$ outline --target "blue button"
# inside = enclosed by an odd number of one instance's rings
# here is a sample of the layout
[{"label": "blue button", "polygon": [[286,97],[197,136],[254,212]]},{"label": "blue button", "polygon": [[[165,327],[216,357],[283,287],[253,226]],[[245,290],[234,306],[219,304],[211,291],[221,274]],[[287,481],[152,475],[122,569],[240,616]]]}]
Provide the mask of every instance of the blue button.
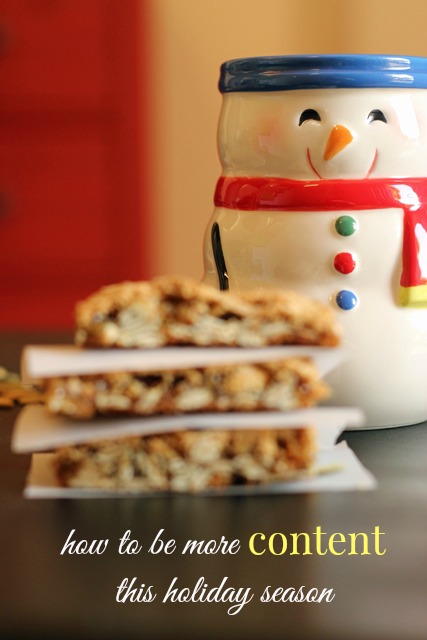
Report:
[{"label": "blue button", "polygon": [[336,296],[336,302],[339,308],[346,311],[351,310],[356,306],[358,302],[358,298],[352,291],[346,290],[340,290]]}]

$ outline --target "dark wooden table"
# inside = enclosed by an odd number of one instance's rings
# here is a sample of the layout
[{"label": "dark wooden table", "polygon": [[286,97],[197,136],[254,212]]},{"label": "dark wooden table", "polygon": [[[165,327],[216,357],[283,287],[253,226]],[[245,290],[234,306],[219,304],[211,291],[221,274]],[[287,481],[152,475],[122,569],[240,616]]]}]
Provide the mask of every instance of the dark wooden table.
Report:
[{"label": "dark wooden table", "polygon": [[[21,495],[30,458],[10,453],[10,434],[17,410],[0,411],[0,637],[7,639],[23,638],[104,640],[113,639],[219,638],[337,640],[425,640],[427,636],[427,424],[397,429],[344,434],[347,441],[380,482],[377,491],[325,494],[227,498],[177,496],[172,498],[75,500],[24,500]],[[247,545],[254,532],[272,533],[313,532],[318,525],[327,533],[371,532],[378,525],[383,533],[381,544],[388,549],[384,555],[288,555],[252,555]],[[175,576],[180,587],[193,587],[201,576],[212,589],[227,577],[227,586],[251,588],[254,597],[237,615],[228,615],[225,603],[161,603],[165,592]],[[329,603],[261,603],[259,597],[266,586],[332,588],[336,597]],[[58,342],[67,336],[8,335],[1,336],[1,364],[17,369],[21,345],[30,342]],[[187,539],[219,540],[240,540],[240,549],[236,554],[184,555],[180,552]],[[151,585],[158,596],[153,602],[116,603],[117,588],[124,578],[136,579],[135,585]],[[73,529],[75,539],[110,540],[104,553],[99,555],[60,555],[65,542]],[[171,554],[148,554],[148,547],[162,528],[164,539],[175,539],[177,550]],[[119,540],[128,529],[143,549],[136,555],[118,554]]]}]

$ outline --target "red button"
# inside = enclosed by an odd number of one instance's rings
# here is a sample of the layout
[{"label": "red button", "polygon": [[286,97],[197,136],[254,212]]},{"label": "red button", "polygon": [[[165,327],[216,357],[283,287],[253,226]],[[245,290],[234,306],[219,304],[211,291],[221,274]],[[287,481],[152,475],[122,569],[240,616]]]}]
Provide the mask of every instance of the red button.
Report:
[{"label": "red button", "polygon": [[343,274],[349,274],[353,272],[356,266],[356,262],[352,254],[345,252],[341,252],[335,256],[334,261],[334,268],[339,272]]}]

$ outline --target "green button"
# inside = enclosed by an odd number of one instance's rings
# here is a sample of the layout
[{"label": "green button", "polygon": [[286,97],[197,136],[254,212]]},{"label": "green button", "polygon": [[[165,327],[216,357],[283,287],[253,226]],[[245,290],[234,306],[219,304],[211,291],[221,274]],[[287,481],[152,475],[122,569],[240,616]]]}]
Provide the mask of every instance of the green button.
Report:
[{"label": "green button", "polygon": [[342,236],[349,236],[353,234],[357,231],[357,227],[358,225],[356,220],[351,216],[345,215],[338,218],[335,223],[335,228],[338,234]]}]

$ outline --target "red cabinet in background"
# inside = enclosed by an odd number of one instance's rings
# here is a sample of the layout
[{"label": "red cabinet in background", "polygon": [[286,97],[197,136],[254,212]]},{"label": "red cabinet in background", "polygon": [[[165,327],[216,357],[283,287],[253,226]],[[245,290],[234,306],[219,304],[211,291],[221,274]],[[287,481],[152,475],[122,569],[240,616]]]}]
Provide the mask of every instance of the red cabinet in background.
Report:
[{"label": "red cabinet in background", "polygon": [[150,168],[142,166],[140,150],[146,147],[147,111],[144,97],[147,89],[147,27],[144,0],[0,0],[0,328],[72,328],[74,303],[104,284],[122,280],[149,277],[148,185]]}]

